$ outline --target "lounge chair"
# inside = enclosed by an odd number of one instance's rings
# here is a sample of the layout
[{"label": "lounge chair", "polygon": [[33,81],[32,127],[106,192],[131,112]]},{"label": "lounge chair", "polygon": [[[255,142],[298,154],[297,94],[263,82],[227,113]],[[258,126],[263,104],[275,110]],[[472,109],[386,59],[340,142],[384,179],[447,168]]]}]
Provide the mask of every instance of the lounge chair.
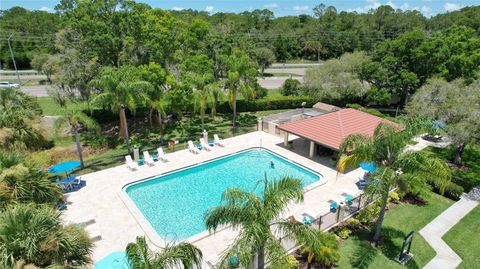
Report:
[{"label": "lounge chair", "polygon": [[191,140],[190,140],[186,143],[188,143],[188,147],[189,151],[195,154],[196,154],[200,153],[199,149],[196,147],[195,146]]},{"label": "lounge chair", "polygon": [[337,201],[333,200],[329,200],[328,202],[330,203],[330,211],[332,212],[336,212],[338,207],[339,207],[339,203]]},{"label": "lounge chair", "polygon": [[219,138],[218,134],[214,134],[213,137],[214,135],[214,143],[219,146],[222,146],[223,148],[224,145],[222,141],[223,140]]},{"label": "lounge chair", "polygon": [[164,152],[162,147],[158,147],[160,148],[157,148],[158,158],[164,161],[169,161],[167,156]]},{"label": "lounge chair", "polygon": [[144,159],[145,164],[146,164],[150,166],[154,166],[155,164],[153,159],[150,155],[148,151],[144,151],[143,153]]},{"label": "lounge chair", "polygon": [[205,142],[204,138],[200,138],[200,143],[202,147],[202,149],[204,149],[208,151],[211,151],[212,149],[212,147],[206,142]]},{"label": "lounge chair", "polygon": [[127,167],[131,170],[137,170],[139,168],[138,163],[133,161],[130,155],[126,155],[125,158]]}]

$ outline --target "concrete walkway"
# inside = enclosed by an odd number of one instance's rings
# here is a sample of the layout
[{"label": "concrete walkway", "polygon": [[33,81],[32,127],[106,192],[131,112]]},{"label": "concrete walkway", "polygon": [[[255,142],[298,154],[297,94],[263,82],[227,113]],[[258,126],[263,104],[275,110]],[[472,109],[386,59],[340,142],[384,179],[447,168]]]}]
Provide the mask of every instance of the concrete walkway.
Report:
[{"label": "concrete walkway", "polygon": [[466,215],[478,205],[478,202],[470,199],[466,196],[464,194],[459,201],[454,204],[438,216],[421,230],[420,233],[436,252],[436,255],[423,269],[436,269],[440,268],[444,269],[455,268],[463,261],[441,238],[445,234]]}]

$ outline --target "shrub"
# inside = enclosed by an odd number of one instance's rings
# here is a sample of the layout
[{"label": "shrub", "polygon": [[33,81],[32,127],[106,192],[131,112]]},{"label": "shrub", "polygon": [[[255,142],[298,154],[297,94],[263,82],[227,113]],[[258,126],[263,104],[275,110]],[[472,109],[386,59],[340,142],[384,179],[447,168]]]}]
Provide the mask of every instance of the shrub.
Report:
[{"label": "shrub", "polygon": [[[450,182],[446,187],[445,189],[444,196],[450,198],[454,200],[459,200],[460,197],[464,191],[464,189],[463,187],[452,182]],[[438,192],[438,189],[435,189],[436,192]]]},{"label": "shrub", "polygon": [[362,209],[358,214],[356,218],[363,224],[367,224],[372,222],[378,215],[380,211],[380,206],[376,203],[372,205],[371,205],[366,208]]},{"label": "shrub", "polygon": [[255,88],[255,98],[258,99],[265,98],[268,94],[268,89],[265,88],[260,86],[261,85],[256,85]]},{"label": "shrub", "polygon": [[[237,100],[237,112],[245,112],[258,111],[271,110],[288,109],[301,108],[304,101],[306,103],[306,107],[310,107],[314,105],[315,99],[311,97],[307,96],[278,96],[274,97],[269,97],[250,101],[244,100]],[[231,113],[232,111],[230,105],[227,100],[226,102],[220,103],[217,108],[217,112],[224,113]]]},{"label": "shrub", "polygon": [[375,109],[371,108],[367,108],[360,106],[362,105],[356,104],[347,104],[346,107],[353,108],[367,113],[378,117],[384,118],[386,116],[379,111]]},{"label": "shrub", "polygon": [[291,269],[295,269],[299,268],[299,263],[297,259],[292,255],[288,255],[287,258],[287,263],[286,268]]},{"label": "shrub", "polygon": [[338,227],[335,231],[336,234],[341,238],[345,240],[346,239],[347,239],[352,232],[348,227],[342,226],[343,227]]},{"label": "shrub", "polygon": [[301,86],[300,87],[301,84],[299,80],[288,78],[290,79],[285,80],[281,90],[282,95],[287,96],[297,96],[300,94]]},{"label": "shrub", "polygon": [[388,201],[394,203],[398,203],[400,199],[400,198],[397,192],[390,192],[388,197]]},{"label": "shrub", "polygon": [[356,230],[360,227],[361,223],[358,219],[354,218],[350,218],[347,222],[347,227],[351,229],[352,230]]}]

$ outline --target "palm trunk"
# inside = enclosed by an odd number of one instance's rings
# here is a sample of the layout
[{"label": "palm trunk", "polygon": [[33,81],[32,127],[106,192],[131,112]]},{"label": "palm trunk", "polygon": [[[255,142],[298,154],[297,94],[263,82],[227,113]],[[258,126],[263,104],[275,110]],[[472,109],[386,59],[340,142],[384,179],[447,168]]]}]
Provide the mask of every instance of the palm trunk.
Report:
[{"label": "palm trunk", "polygon": [[237,114],[236,108],[237,94],[237,90],[235,86],[234,92],[233,95],[234,93],[233,100],[233,120],[232,122],[233,128],[236,128],[236,112]]},{"label": "palm trunk", "polygon": [[[128,130],[128,126],[126,118],[125,109],[125,107],[122,103],[121,107],[120,116],[120,122],[121,120],[120,127],[120,132],[124,138],[127,146],[128,151],[129,155],[131,152],[130,147]],[[123,126],[123,130],[122,128]]]},{"label": "palm trunk", "polygon": [[160,137],[160,143],[162,146],[163,142],[163,129],[162,116],[160,112],[157,112],[158,116],[159,129]]},{"label": "palm trunk", "polygon": [[381,233],[381,230],[385,214],[386,210],[387,203],[388,199],[388,193],[389,195],[388,189],[382,197],[382,204],[381,209],[378,220],[377,220],[375,232],[373,238],[374,241],[377,242],[379,241]]},{"label": "palm trunk", "polygon": [[465,145],[464,143],[460,143],[460,144],[455,146],[455,152],[454,163],[458,165],[462,164],[461,163],[461,160],[463,153]]},{"label": "palm trunk", "polygon": [[264,248],[262,247],[258,250],[257,255],[257,269],[264,269],[265,267],[265,259]]},{"label": "palm trunk", "polygon": [[150,126],[152,127],[153,122],[152,117],[153,113],[153,109],[150,109],[149,111],[148,118]]},{"label": "palm trunk", "polygon": [[81,162],[81,167],[84,168],[84,164],[82,152],[82,148],[80,142],[80,136],[77,128],[75,128],[74,133],[75,131],[75,136],[77,151],[79,156],[80,164]]},{"label": "palm trunk", "polygon": [[317,62],[320,62],[320,50],[317,50]]}]

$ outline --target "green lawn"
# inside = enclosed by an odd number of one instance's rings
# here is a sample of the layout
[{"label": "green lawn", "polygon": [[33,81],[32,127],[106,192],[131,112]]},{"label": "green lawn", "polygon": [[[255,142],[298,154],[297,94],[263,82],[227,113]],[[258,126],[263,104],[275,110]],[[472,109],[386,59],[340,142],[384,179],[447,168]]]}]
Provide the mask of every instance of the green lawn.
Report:
[{"label": "green lawn", "polygon": [[[231,115],[227,114],[218,114],[214,119],[209,116],[205,118],[205,129],[209,131],[209,136],[212,137],[215,133],[224,138],[235,136],[251,132],[256,130],[257,122],[257,118],[285,111],[286,110],[272,110],[266,111],[239,113],[237,121],[238,127],[235,131],[232,131],[231,124]],[[200,118],[196,117],[192,119],[185,118],[179,122],[169,125],[165,128],[164,141],[171,139],[180,141],[175,147],[175,150],[181,150],[186,148],[186,140],[198,141],[201,131],[201,123]],[[120,144],[116,148],[100,154],[95,155],[85,160],[85,168],[81,170],[76,171],[77,174],[84,174],[97,171],[122,164],[127,151],[125,144],[120,140]],[[149,124],[137,120],[136,124],[131,124],[129,128],[131,138],[130,142],[132,146],[137,145],[141,151],[148,150],[154,153],[160,142],[160,137],[158,128],[149,126]],[[168,153],[169,151],[164,145],[164,151]]]},{"label": "green lawn", "polygon": [[444,240],[463,260],[458,269],[478,268],[480,261],[480,207],[478,206],[474,209],[450,230],[443,238]]},{"label": "green lawn", "polygon": [[53,116],[58,115],[60,114],[61,106],[52,99],[52,98],[48,96],[46,97],[38,97],[37,100],[43,112],[43,115],[48,116]]},{"label": "green lawn", "polygon": [[383,226],[382,234],[385,238],[384,244],[378,248],[374,248],[364,240],[370,236],[367,232],[352,236],[341,244],[340,252],[341,256],[338,268],[342,269],[351,268],[370,268],[374,269],[405,268],[392,259],[400,252],[404,236],[409,232],[413,230],[415,233],[412,245],[412,253],[415,255],[413,260],[407,264],[407,268],[421,268],[430,260],[435,256],[435,252],[417,232],[453,203],[453,201],[444,197],[432,193],[426,198],[427,204],[422,206],[409,204],[401,204],[388,211]]}]

